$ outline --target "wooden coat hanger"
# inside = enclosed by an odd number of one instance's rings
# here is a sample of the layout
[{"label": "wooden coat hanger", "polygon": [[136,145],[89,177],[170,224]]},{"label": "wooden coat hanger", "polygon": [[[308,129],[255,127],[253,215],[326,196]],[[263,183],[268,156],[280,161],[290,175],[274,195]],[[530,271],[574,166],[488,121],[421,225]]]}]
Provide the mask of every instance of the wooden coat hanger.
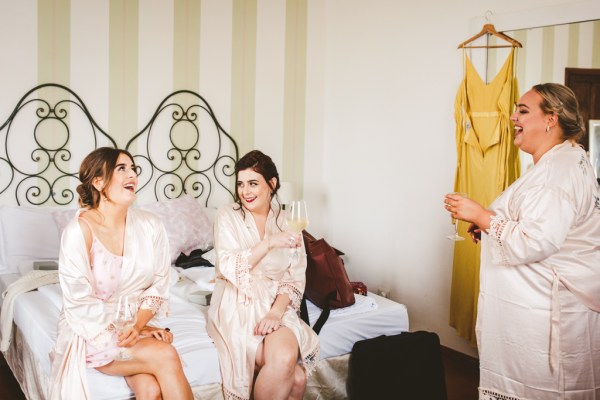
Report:
[{"label": "wooden coat hanger", "polygon": [[[458,48],[496,48],[515,47],[522,48],[522,44],[516,40],[500,32],[497,32],[493,24],[486,23],[483,27],[479,33],[458,45]],[[489,34],[500,38],[510,43],[506,45],[493,45],[471,46],[466,45],[486,34]]]}]

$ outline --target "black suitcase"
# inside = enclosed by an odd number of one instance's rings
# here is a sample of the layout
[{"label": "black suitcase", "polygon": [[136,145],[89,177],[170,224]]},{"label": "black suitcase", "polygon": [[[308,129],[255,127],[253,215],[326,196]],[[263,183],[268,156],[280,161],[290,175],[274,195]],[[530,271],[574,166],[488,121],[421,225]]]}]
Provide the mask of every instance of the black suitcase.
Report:
[{"label": "black suitcase", "polygon": [[353,347],[349,361],[349,372],[347,386],[349,398],[353,400],[391,399],[422,400],[446,400],[447,398],[443,365],[438,334],[430,332],[418,331],[404,333],[392,336],[382,336],[356,342]]}]

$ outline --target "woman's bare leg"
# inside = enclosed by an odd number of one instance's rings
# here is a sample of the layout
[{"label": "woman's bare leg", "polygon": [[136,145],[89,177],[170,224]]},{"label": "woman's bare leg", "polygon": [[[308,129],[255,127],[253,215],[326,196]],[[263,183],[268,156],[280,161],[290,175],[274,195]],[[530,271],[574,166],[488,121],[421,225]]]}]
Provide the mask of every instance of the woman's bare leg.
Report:
[{"label": "woman's bare leg", "polygon": [[132,347],[127,350],[132,357],[132,360],[122,361],[114,361],[102,367],[96,369],[109,375],[126,376],[131,376],[139,374],[148,374],[153,376],[159,384],[163,400],[176,400],[193,399],[191,388],[184,373],[178,353],[172,345],[153,338],[146,338],[139,341]]},{"label": "woman's bare leg", "polygon": [[138,375],[126,376],[125,379],[127,383],[134,393],[136,400],[162,400],[160,385],[153,375],[147,374],[136,374]]},{"label": "woman's bare leg", "polygon": [[288,400],[299,400],[303,399],[304,393],[306,388],[307,380],[307,376],[305,371],[303,367],[297,364],[295,368],[294,381]]},{"label": "woman's bare leg", "polygon": [[283,327],[266,336],[263,342],[258,347],[256,357],[256,363],[259,370],[254,387],[254,400],[270,399],[277,400],[301,399],[306,385],[306,376],[302,367],[297,365],[297,361],[299,352],[298,345],[296,338],[288,328]]}]

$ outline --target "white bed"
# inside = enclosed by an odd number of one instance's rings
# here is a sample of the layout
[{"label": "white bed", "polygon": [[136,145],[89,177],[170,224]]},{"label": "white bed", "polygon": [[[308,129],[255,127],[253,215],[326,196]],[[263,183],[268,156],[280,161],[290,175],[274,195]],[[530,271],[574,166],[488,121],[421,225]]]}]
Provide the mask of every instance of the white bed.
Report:
[{"label": "white bed", "polygon": [[[74,215],[76,171],[81,160],[95,146],[117,144],[92,119],[82,101],[70,89],[57,85],[42,85],[44,91],[55,90],[51,97],[57,102],[45,112],[36,111],[46,102],[36,97],[42,88],[34,88],[19,101],[9,120],[0,126],[0,178],[0,291],[4,292],[10,285],[33,269],[33,261],[57,260],[60,233],[66,221]],[[221,128],[207,103],[197,93],[181,91],[166,97],[144,130],[134,135],[126,146],[141,167],[139,201],[142,207],[156,213],[166,225],[173,261],[180,252],[188,253],[195,248],[205,249],[211,247],[214,207],[231,201],[231,172],[238,155],[236,142]],[[321,361],[316,371],[308,380],[306,398],[321,399],[346,398],[346,380],[349,354],[356,341],[383,335],[393,335],[409,330],[406,306],[370,293],[367,297],[358,295],[355,306],[333,311],[320,333]],[[56,325],[62,302],[59,284],[49,284],[15,297],[10,346],[4,355],[28,399],[45,399],[50,371],[50,352],[56,337]],[[216,350],[205,329],[207,307],[189,302],[186,295],[197,289],[210,289],[210,268],[198,267],[184,271],[173,268],[170,316],[158,321],[160,325],[169,327],[175,336],[174,344],[181,356],[187,376],[196,396],[205,399],[221,399],[219,367]],[[40,126],[45,118],[55,119],[64,114],[57,111],[64,102],[69,102],[68,123],[78,126],[78,136],[82,126],[89,126],[93,140],[76,139],[67,133],[63,145],[45,148],[36,141],[28,140],[22,131],[22,126]],[[132,395],[123,378],[107,376],[90,368],[87,379],[95,399],[129,399]],[[173,127],[183,121],[196,129],[195,147],[180,149],[173,140]],[[321,310],[308,303],[310,321],[315,322]],[[22,166],[16,154],[36,154],[27,161],[33,166]],[[79,122],[75,112],[86,110],[81,117],[87,124]],[[202,157],[208,154],[212,157],[206,163]],[[56,100],[62,92],[67,100]],[[67,150],[69,163],[62,161]],[[21,127],[18,135],[10,130]]]},{"label": "white bed", "polygon": [[[220,376],[216,350],[205,329],[206,306],[192,304],[174,294],[171,299],[171,313],[169,317],[160,320],[161,325],[169,327],[175,336],[174,344],[182,358],[186,375],[195,392],[200,396],[214,391],[214,384],[220,383]],[[349,353],[355,341],[384,334],[388,335],[397,334],[408,329],[408,320],[406,310],[403,306],[381,297],[369,294],[377,302],[378,308],[366,313],[336,316],[335,311],[320,333],[322,357],[326,360]],[[19,331],[23,347],[32,353],[38,361],[37,378],[40,382],[46,382],[50,373],[50,360],[48,356],[52,348],[56,335],[56,325],[61,301],[58,285],[54,284],[20,295],[15,302],[15,324]],[[131,392],[125,383],[124,379],[103,374],[93,369],[88,369],[88,380],[96,399],[126,399],[131,397]],[[309,314],[318,315],[318,309],[311,303]],[[38,398],[36,394],[29,393],[29,398]],[[215,396],[209,398],[221,398],[217,390]],[[9,366],[14,363],[9,354]],[[344,397],[345,393],[340,393],[340,398]]]}]

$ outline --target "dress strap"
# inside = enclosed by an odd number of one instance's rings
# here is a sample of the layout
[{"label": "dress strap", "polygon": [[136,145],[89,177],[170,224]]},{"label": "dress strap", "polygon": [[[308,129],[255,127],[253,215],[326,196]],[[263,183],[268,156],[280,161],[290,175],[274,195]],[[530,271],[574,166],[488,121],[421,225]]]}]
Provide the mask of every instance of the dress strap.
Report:
[{"label": "dress strap", "polygon": [[92,238],[95,238],[95,235],[90,222],[86,219],[81,216],[80,215],[78,219],[84,221],[87,225],[89,228],[92,235]]}]

